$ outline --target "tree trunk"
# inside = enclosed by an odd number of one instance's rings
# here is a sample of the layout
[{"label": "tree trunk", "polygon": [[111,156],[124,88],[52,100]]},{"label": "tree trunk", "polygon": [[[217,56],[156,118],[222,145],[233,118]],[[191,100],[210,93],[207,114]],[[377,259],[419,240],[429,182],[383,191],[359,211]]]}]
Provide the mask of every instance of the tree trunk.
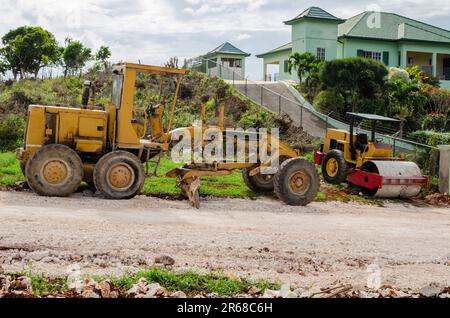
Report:
[{"label": "tree trunk", "polygon": [[404,126],[405,121],[403,120],[401,120],[400,123],[399,138],[403,138],[403,134]]}]

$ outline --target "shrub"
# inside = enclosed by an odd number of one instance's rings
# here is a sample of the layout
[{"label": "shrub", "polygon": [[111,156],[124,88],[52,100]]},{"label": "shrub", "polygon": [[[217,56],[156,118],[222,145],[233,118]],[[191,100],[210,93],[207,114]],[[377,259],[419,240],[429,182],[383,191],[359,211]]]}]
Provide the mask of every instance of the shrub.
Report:
[{"label": "shrub", "polygon": [[431,114],[426,115],[423,120],[423,125],[422,129],[425,130],[430,130],[440,132],[445,132],[447,123],[447,116],[446,116],[442,114],[435,113],[431,113]]},{"label": "shrub", "polygon": [[422,71],[420,69],[418,66],[415,66],[410,68],[406,67],[405,69],[408,73],[410,77],[410,79],[417,82],[422,85],[427,84],[435,87],[439,87],[440,84],[440,80],[436,77],[430,76],[426,74]]},{"label": "shrub", "polygon": [[390,67],[389,70],[388,79],[389,81],[402,80],[406,82],[412,81],[411,80],[407,71],[405,70],[393,67]]},{"label": "shrub", "polygon": [[320,92],[314,100],[313,106],[319,111],[323,113],[327,113],[334,112],[340,114],[344,112],[345,105],[345,101],[342,95],[334,90],[330,89]]},{"label": "shrub", "polygon": [[431,146],[445,145],[450,144],[450,133],[442,132],[438,132],[426,130],[421,130],[423,131],[417,131],[409,135],[412,139],[413,138],[419,142]]},{"label": "shrub", "polygon": [[422,92],[428,97],[429,111],[434,113],[441,114],[447,117],[450,115],[450,90],[445,89],[441,88],[437,88],[430,85],[422,85],[421,88]]},{"label": "shrub", "polygon": [[23,138],[25,125],[25,121],[16,115],[8,115],[6,119],[0,122],[0,151],[11,151],[21,146]]}]

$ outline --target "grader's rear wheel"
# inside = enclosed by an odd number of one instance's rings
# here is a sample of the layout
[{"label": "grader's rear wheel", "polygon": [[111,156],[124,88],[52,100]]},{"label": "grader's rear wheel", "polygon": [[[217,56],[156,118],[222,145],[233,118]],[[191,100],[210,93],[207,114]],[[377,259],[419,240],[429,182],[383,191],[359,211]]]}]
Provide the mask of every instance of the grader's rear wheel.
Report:
[{"label": "grader's rear wheel", "polygon": [[65,197],[75,192],[78,188],[83,178],[83,165],[81,159],[75,151],[65,145],[55,144],[44,146],[35,152],[27,162],[25,169],[25,173],[29,187],[36,193],[43,196],[48,196]]},{"label": "grader's rear wheel", "polygon": [[243,178],[245,183],[249,189],[255,192],[274,192],[273,175],[266,175],[260,174],[260,173],[254,176],[250,176],[250,172],[253,168],[248,168],[242,170]]},{"label": "grader's rear wheel", "polygon": [[299,158],[295,158],[286,161],[282,164],[278,172],[274,178],[274,182],[275,192],[279,198],[281,200],[287,204],[293,206],[305,206],[313,201],[316,197],[320,184],[320,177],[316,170],[314,165],[306,160]]},{"label": "grader's rear wheel", "polygon": [[96,165],[94,171],[94,183],[97,190],[107,198],[112,199],[130,199],[136,196],[143,186],[145,173],[141,163],[137,157],[129,152],[121,151],[116,151],[107,154],[100,159]]}]

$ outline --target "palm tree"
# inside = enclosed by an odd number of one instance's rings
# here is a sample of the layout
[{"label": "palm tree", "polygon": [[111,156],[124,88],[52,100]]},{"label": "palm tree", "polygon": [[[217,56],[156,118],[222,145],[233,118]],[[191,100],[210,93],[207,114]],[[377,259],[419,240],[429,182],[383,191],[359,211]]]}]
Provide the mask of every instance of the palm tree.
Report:
[{"label": "palm tree", "polygon": [[291,75],[294,68],[297,72],[297,75],[301,84],[303,81],[304,75],[318,70],[320,62],[316,56],[308,52],[302,53],[297,52],[290,56],[289,61],[289,65],[288,70]]}]

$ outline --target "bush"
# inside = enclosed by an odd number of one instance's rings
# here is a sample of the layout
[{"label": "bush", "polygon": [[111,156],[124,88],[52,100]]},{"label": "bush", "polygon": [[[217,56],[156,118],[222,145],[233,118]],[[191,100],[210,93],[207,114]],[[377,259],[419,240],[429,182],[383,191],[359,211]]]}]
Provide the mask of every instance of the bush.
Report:
[{"label": "bush", "polygon": [[412,81],[411,80],[407,71],[405,70],[393,67],[390,67],[389,70],[388,79],[389,81],[402,80],[406,82]]},{"label": "bush", "polygon": [[6,119],[0,122],[0,151],[10,151],[14,150],[22,145],[23,135],[24,135],[25,121],[16,115],[8,115]]},{"label": "bush", "polygon": [[437,88],[430,85],[422,85],[421,88],[422,92],[428,97],[428,101],[429,107],[428,111],[431,112],[443,115],[448,118],[450,114],[450,90],[445,89],[441,88]]},{"label": "bush", "polygon": [[345,110],[345,101],[342,95],[334,90],[330,89],[320,92],[314,100],[313,104],[315,109],[321,112],[327,114],[331,112],[342,114]]},{"label": "bush", "polygon": [[420,69],[418,66],[416,66],[409,68],[405,68],[409,75],[411,80],[415,81],[422,85],[426,85],[424,84],[430,85],[434,87],[439,87],[440,83],[440,80],[436,77],[430,76],[426,74],[422,71]]},{"label": "bush", "polygon": [[435,113],[431,113],[431,114],[426,115],[423,120],[423,125],[422,129],[425,130],[430,130],[438,132],[445,132],[446,130],[447,120],[447,116],[446,116],[442,114]]},{"label": "bush", "polygon": [[432,146],[445,145],[450,144],[450,133],[442,132],[438,132],[426,130],[421,130],[423,131],[418,131],[411,134],[410,136],[419,142],[427,145]]}]

